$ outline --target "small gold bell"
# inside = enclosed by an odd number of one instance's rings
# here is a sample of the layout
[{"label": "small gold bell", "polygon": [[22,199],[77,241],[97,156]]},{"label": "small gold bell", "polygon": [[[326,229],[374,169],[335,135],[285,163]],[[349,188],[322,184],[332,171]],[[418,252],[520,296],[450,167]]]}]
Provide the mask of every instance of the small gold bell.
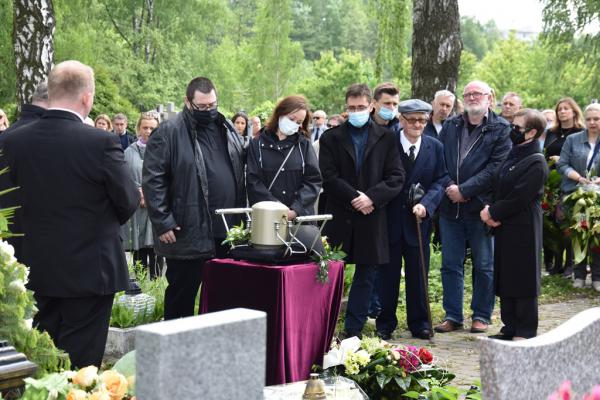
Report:
[{"label": "small gold bell", "polygon": [[303,400],[326,400],[325,390],[325,386],[323,380],[319,379],[319,374],[315,373],[311,373],[310,378],[307,382],[305,391],[302,397]]}]

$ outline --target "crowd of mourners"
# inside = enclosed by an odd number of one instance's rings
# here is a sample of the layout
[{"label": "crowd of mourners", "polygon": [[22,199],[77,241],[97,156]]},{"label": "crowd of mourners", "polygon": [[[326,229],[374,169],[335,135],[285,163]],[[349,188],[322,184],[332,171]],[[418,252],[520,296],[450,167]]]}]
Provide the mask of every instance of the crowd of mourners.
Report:
[{"label": "crowd of mourners", "polygon": [[[309,101],[302,94],[281,98],[266,121],[239,111],[230,120],[220,113],[217,87],[206,77],[193,78],[186,87],[183,110],[163,121],[157,112],[142,112],[135,124],[135,133],[128,132],[128,116],[100,114],[90,121],[95,89],[93,69],[74,60],[55,65],[46,82],[37,87],[30,104],[21,105],[20,119],[10,126],[5,113],[0,111],[2,162],[10,171],[1,178],[3,187],[20,187],[2,198],[2,206],[19,205],[11,230],[25,234],[11,239],[17,258],[31,268],[29,286],[39,305],[33,324],[49,333],[59,347],[68,351],[75,367],[101,363],[114,294],[129,287],[125,250],[148,269],[151,277],[166,275],[164,319],[193,316],[204,263],[212,257],[227,257],[226,228],[215,209],[245,207],[261,201],[278,201],[289,208],[288,219],[319,213],[333,214],[324,231],[333,246],[340,245],[355,268],[348,299],[343,336],[360,336],[368,317],[375,318],[378,337],[390,339],[398,324],[396,313],[401,277],[405,277],[407,323],[413,337],[422,338],[463,329],[465,260],[472,259],[471,333],[486,333],[498,295],[503,327],[493,338],[518,341],[536,336],[538,321],[537,303],[543,265],[551,275],[561,273],[582,289],[590,268],[593,288],[600,293],[600,257],[595,253],[575,266],[572,248],[565,243],[562,249],[543,247],[542,198],[549,171],[554,168],[562,175],[561,195],[568,195],[580,185],[597,182],[600,104],[589,104],[583,111],[571,97],[559,99],[555,108],[541,111],[524,107],[518,93],[508,92],[501,99],[501,113],[496,113],[496,94],[484,81],[472,81],[462,88],[462,101],[448,89],[435,92],[431,104],[418,98],[401,101],[399,89],[389,81],[372,88],[358,82],[346,88],[344,112],[328,117],[323,110],[312,111]],[[431,240],[441,245],[444,320],[432,325],[427,294]]]}]

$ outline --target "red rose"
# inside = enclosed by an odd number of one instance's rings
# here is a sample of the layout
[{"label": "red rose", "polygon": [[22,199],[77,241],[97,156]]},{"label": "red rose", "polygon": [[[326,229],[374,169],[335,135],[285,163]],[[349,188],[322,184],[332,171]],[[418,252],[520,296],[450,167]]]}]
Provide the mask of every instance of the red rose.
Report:
[{"label": "red rose", "polygon": [[426,349],[424,348],[420,348],[418,352],[418,353],[419,358],[423,364],[429,364],[433,361],[433,357],[431,353]]},{"label": "red rose", "polygon": [[548,210],[550,207],[548,203],[545,202],[541,204],[541,208],[544,210]]},{"label": "red rose", "polygon": [[587,231],[588,227],[587,222],[586,220],[582,220],[580,224],[580,226],[582,229],[586,229]]}]

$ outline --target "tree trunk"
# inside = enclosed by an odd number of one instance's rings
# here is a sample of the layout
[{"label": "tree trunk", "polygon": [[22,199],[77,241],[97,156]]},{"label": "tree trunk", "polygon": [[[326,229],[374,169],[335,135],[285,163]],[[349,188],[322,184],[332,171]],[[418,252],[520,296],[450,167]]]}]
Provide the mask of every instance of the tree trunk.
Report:
[{"label": "tree trunk", "polygon": [[53,37],[55,26],[55,19],[52,0],[13,0],[13,42],[15,59],[17,104],[22,105],[31,101],[31,97],[37,85],[46,79],[52,67],[54,54]]},{"label": "tree trunk", "polygon": [[455,92],[457,83],[462,45],[460,38],[460,25],[458,4],[457,0],[413,0],[413,31],[412,54],[412,97],[431,102],[436,91],[445,89]]}]

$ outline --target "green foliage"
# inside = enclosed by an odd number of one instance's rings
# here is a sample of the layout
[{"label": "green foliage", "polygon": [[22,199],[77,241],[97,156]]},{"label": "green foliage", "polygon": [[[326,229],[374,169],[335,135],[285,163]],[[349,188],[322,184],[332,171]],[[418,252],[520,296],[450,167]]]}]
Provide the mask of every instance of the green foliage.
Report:
[{"label": "green foliage", "polygon": [[313,71],[313,75],[308,77],[298,85],[297,92],[306,93],[309,97],[312,106],[316,109],[322,109],[329,113],[341,113],[345,108],[345,101],[344,96],[346,88],[353,83],[366,83],[373,87],[376,83],[374,70],[374,66],[370,60],[364,58],[361,53],[348,51],[345,50],[337,57],[330,51],[322,53],[320,58],[314,62]]},{"label": "green foliage", "polygon": [[500,31],[493,20],[488,21],[486,24],[482,24],[473,17],[462,16],[460,22],[461,37],[463,42],[463,49],[474,55],[480,61],[488,52],[492,50],[496,42],[500,40],[502,36]]},{"label": "green foliage", "polygon": [[[164,314],[164,296],[165,290],[168,284],[164,276],[159,277],[155,280],[151,280],[146,269],[138,262],[135,264],[129,264],[130,276],[135,278],[139,285],[143,293],[147,294],[155,298],[155,304],[153,312],[150,314],[143,312],[134,313],[132,309],[115,301],[111,313],[110,326],[121,328],[128,328],[149,323],[161,321]],[[120,292],[115,295],[116,300],[125,292]]]},{"label": "green foliage", "polygon": [[225,239],[222,243],[224,245],[229,244],[234,246],[248,243],[250,239],[250,229],[245,228],[243,220],[240,224],[232,227],[228,230],[227,235]]}]

